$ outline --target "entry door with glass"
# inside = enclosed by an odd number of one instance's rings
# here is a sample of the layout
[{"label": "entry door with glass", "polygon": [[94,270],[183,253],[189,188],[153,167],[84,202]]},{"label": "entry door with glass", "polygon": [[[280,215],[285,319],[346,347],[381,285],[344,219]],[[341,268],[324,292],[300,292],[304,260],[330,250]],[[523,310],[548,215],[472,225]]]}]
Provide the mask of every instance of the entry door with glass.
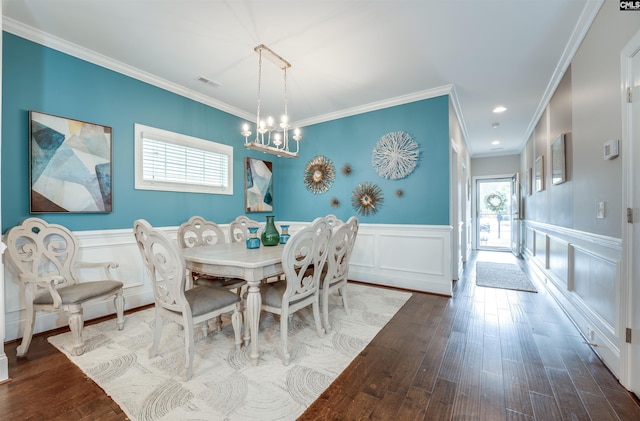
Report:
[{"label": "entry door with glass", "polygon": [[512,244],[512,227],[512,207],[511,203],[512,193],[512,177],[507,178],[498,178],[476,179],[476,196],[477,200],[476,207],[477,212],[476,227],[476,245],[477,249],[491,250],[511,250]]}]

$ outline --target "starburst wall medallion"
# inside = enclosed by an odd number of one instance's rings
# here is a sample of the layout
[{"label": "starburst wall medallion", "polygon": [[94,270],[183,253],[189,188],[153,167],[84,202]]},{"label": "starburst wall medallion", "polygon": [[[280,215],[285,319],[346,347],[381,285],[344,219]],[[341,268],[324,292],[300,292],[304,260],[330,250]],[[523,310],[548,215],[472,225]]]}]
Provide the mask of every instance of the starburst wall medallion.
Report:
[{"label": "starburst wall medallion", "polygon": [[335,168],[331,160],[322,155],[318,155],[308,162],[304,174],[304,182],[308,190],[309,190],[315,194],[320,194],[326,192],[332,186],[335,175]]},{"label": "starburst wall medallion", "polygon": [[401,179],[409,175],[414,169],[417,163],[419,155],[418,145],[407,132],[398,131],[389,133],[383,136],[378,142],[373,150],[371,159],[373,167],[377,174],[385,178],[393,180]]},{"label": "starburst wall medallion", "polygon": [[384,200],[382,191],[380,187],[371,183],[365,182],[358,185],[353,191],[351,201],[355,211],[364,216],[372,215],[378,212]]}]

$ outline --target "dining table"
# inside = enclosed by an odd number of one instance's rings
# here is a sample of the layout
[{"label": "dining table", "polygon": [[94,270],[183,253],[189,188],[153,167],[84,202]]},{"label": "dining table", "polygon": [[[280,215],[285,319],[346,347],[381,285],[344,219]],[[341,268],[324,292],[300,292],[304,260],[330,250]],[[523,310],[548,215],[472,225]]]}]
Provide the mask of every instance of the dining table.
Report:
[{"label": "dining table", "polygon": [[246,312],[250,333],[250,345],[249,356],[252,364],[257,365],[260,357],[258,339],[259,321],[262,303],[260,292],[261,282],[265,279],[283,274],[282,259],[284,245],[264,246],[254,249],[248,249],[243,241],[235,243],[223,243],[206,246],[189,248],[182,250],[187,269],[193,272],[214,276],[240,278],[247,282],[248,290],[246,301]]}]

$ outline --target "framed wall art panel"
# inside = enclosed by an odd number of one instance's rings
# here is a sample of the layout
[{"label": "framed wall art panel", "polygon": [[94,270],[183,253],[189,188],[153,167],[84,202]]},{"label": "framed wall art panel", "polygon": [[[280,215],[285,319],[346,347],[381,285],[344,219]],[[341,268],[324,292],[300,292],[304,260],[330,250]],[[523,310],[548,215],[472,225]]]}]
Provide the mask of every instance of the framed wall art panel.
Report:
[{"label": "framed wall art panel", "polygon": [[245,157],[245,212],[269,212],[273,211],[273,179],[272,162],[259,159]]},{"label": "framed wall art panel", "polygon": [[538,192],[543,191],[545,187],[544,172],[544,154],[535,159],[535,164],[534,168],[535,168],[534,180],[535,184],[535,190]]},{"label": "framed wall art panel", "polygon": [[565,141],[564,134],[561,134],[554,140],[551,146],[551,164],[552,166],[551,171],[552,183],[553,185],[560,184],[566,181],[566,170],[565,147]]},{"label": "framed wall art panel", "polygon": [[29,115],[30,153],[30,213],[108,213],[112,211],[112,127],[105,126],[30,110]]}]

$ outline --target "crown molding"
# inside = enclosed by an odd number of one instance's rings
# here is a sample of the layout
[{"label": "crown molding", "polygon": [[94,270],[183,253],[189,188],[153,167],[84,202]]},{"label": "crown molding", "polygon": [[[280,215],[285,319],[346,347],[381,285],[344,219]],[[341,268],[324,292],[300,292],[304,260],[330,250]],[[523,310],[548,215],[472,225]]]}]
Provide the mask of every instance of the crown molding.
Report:
[{"label": "crown molding", "polygon": [[77,58],[119,73],[150,84],[176,94],[204,104],[244,119],[253,119],[255,116],[230,105],[194,91],[129,65],[121,62],[39,30],[7,17],[3,17],[3,30],[18,36]]},{"label": "crown molding", "polygon": [[[176,94],[218,109],[246,120],[253,121],[255,115],[174,83],[124,63],[24,24],[8,17],[3,17],[3,30],[28,40],[88,62],[144,82]],[[453,84],[443,85],[443,86],[416,92],[326,114],[292,123],[292,126],[302,127],[405,104],[444,95],[451,95],[466,141],[468,137],[461,110]]]},{"label": "crown molding", "polygon": [[293,126],[299,127],[303,127],[352,116],[368,112],[375,111],[391,107],[431,98],[450,94],[454,85],[447,85],[392,98],[341,110],[311,118],[302,120],[292,123]]}]

